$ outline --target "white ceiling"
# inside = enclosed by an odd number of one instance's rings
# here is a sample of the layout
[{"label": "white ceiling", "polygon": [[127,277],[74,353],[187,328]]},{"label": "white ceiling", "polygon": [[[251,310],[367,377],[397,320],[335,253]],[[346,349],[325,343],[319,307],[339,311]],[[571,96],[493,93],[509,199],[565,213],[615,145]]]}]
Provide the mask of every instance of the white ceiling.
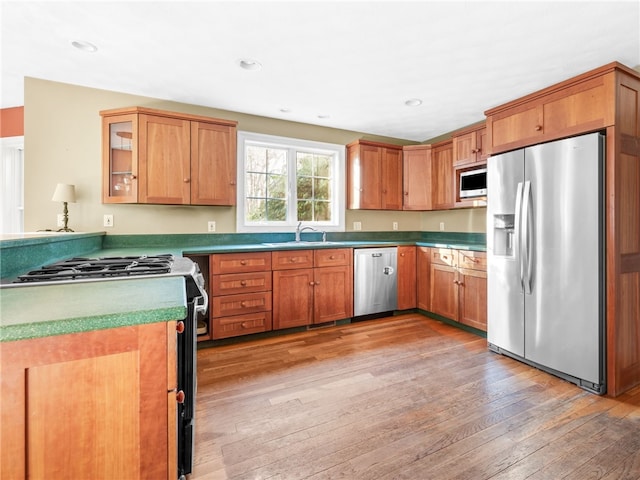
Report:
[{"label": "white ceiling", "polygon": [[[551,2],[421,1],[138,1],[1,1],[2,107],[24,105],[23,80],[25,76],[193,104],[416,141],[423,141],[483,119],[484,110],[610,62],[618,61],[631,67],[640,66],[640,1],[555,1]],[[259,72],[239,69],[239,59],[255,59],[263,65]],[[89,41],[99,48],[94,54],[72,48],[73,40]],[[422,98],[422,105],[408,108],[404,103],[408,98]]]}]

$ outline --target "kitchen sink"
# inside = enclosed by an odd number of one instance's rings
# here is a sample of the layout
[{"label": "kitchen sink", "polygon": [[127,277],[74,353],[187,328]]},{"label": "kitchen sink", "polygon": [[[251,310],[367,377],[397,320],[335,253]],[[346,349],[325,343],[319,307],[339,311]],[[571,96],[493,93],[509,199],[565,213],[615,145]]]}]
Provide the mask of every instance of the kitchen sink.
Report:
[{"label": "kitchen sink", "polygon": [[321,241],[284,241],[286,242],[263,243],[263,245],[268,246],[276,247],[287,246],[302,246],[300,247],[309,246],[335,245],[343,242]]}]

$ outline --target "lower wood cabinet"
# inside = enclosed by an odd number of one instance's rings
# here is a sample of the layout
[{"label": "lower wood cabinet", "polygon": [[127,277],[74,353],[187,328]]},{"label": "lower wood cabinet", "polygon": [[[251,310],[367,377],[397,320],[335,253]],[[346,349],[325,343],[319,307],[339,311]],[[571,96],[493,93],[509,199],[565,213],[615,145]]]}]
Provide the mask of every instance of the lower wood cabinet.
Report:
[{"label": "lower wood cabinet", "polygon": [[210,316],[211,331],[210,338],[219,339],[248,334],[264,332],[272,330],[272,297],[271,252],[233,253],[214,254],[210,256]]},{"label": "lower wood cabinet", "polygon": [[417,264],[418,308],[428,311],[483,331],[487,330],[487,290],[486,253],[482,252],[440,248],[419,247]]},{"label": "lower wood cabinet", "polygon": [[353,282],[352,249],[331,249],[276,251],[272,252],[273,274],[273,329],[280,329],[324,323],[349,318],[353,315]]},{"label": "lower wood cabinet", "polygon": [[398,246],[397,271],[397,310],[415,309],[417,305],[416,265],[417,246]]},{"label": "lower wood cabinet", "polygon": [[0,406],[0,479],[49,478],[100,479],[175,479],[177,469],[176,438],[176,322],[156,323],[2,343]]}]

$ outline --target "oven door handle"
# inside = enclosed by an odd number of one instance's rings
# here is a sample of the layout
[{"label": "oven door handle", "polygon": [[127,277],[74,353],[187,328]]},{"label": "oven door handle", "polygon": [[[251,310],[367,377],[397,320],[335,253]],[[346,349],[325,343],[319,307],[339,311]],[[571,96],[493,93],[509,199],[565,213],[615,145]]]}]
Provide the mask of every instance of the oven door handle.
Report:
[{"label": "oven door handle", "polygon": [[205,315],[208,309],[208,296],[206,291],[201,290],[202,296],[196,297],[194,300],[194,308],[196,312],[200,314]]}]

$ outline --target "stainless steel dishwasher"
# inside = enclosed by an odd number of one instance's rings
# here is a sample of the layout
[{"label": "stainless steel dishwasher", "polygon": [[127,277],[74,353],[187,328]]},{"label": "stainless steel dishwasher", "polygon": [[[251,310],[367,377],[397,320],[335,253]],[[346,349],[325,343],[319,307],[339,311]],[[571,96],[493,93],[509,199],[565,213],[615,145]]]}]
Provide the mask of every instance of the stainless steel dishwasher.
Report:
[{"label": "stainless steel dishwasher", "polygon": [[391,311],[397,309],[397,247],[386,247],[382,248],[368,248],[354,249],[354,316],[359,316]]}]

